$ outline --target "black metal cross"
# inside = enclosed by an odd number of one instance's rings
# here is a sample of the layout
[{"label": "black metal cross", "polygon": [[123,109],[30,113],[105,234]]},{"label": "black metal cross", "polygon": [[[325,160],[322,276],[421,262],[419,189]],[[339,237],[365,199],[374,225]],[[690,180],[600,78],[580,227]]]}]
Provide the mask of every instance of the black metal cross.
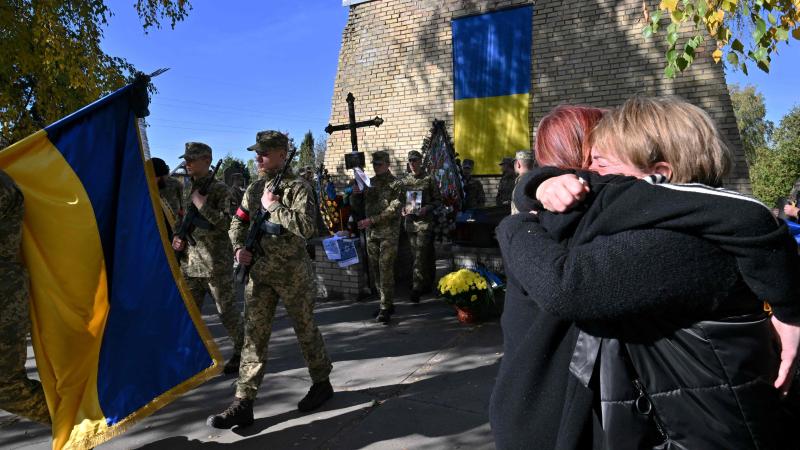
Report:
[{"label": "black metal cross", "polygon": [[359,122],[356,122],[354,102],[355,102],[355,98],[352,93],[348,93],[346,100],[348,104],[349,122],[350,123],[338,125],[327,124],[329,125],[324,129],[326,133],[331,134],[336,131],[340,131],[349,129],[351,138],[352,152],[357,153],[358,151],[357,134],[357,128],[372,126],[379,127],[384,122],[383,119],[377,116],[372,119]]}]

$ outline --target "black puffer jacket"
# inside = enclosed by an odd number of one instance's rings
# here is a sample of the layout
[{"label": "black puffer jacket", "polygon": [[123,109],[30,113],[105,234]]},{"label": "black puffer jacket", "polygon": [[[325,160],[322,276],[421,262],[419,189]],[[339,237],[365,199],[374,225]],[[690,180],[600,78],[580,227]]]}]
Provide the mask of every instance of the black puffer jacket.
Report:
[{"label": "black puffer jacket", "polygon": [[[741,266],[749,270],[745,279],[758,288],[770,289],[785,320],[796,318],[796,284],[769,278],[781,273],[749,264],[770,253],[774,261],[784,258],[794,270],[797,262],[787,255],[778,226],[744,206],[737,204],[737,224],[747,228],[743,236],[725,236],[731,230],[719,229],[712,216],[696,217],[700,209],[668,209],[674,203],[661,203],[661,191],[639,212],[635,203],[622,209],[630,214],[606,223],[627,225],[628,232],[586,235],[588,223],[602,230],[602,212],[591,222],[576,223],[575,216],[598,214],[586,207],[565,216],[541,215],[546,228],[529,216],[510,217],[497,230],[510,278],[521,283],[519,292],[536,292],[533,298],[545,311],[563,319],[585,321],[595,335],[612,337],[593,350],[602,349],[601,365],[595,367],[593,358],[583,361],[587,379],[576,388],[573,380],[553,386],[558,393],[546,397],[570,403],[597,367],[593,386],[602,400],[605,433],[589,430],[599,414],[581,423],[566,423],[554,401],[548,407],[555,415],[548,417],[528,403],[538,403],[539,397],[524,394],[542,392],[524,389],[537,384],[537,374],[564,370],[563,348],[576,341],[561,344],[554,360],[527,351],[535,347],[512,336],[529,336],[514,306],[529,299],[509,297],[506,310],[514,320],[504,320],[506,352],[492,401],[491,419],[499,447],[524,447],[529,437],[537,448],[587,448],[579,439],[595,440],[592,447],[623,448],[776,448],[780,418],[777,392],[771,387],[778,361],[770,326],[760,309],[760,303],[738,276]],[[667,229],[691,232],[718,242],[729,254],[722,254],[707,241],[693,246],[685,237],[647,228],[665,222],[671,225]],[[639,379],[658,415],[638,415],[631,407],[639,395],[632,386],[633,379]],[[557,365],[546,370],[538,368],[528,374],[515,372],[520,361],[541,360]],[[542,431],[519,435],[523,440],[511,438],[519,429],[520,415],[533,410],[532,428]],[[541,439],[553,434],[574,436],[571,445],[559,445],[563,439]],[[662,417],[661,428],[669,443],[661,445],[654,417]],[[678,193],[679,205],[690,206],[699,200]],[[573,235],[571,253],[558,243]],[[593,196],[603,190],[605,183],[596,183]],[[725,320],[702,322],[698,320],[724,316]],[[576,417],[586,417],[585,411],[573,411]],[[656,233],[647,238],[636,233]],[[653,194],[646,187],[644,199]],[[522,398],[511,400],[514,391]],[[616,339],[625,340],[622,348]]]}]

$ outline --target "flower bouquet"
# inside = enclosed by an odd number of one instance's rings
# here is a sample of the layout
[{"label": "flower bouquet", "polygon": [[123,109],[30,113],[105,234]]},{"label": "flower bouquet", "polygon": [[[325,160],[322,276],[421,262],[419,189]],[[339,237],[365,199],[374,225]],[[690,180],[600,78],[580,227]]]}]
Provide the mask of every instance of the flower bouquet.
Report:
[{"label": "flower bouquet", "polygon": [[441,278],[438,284],[438,290],[441,297],[448,303],[454,306],[458,313],[459,320],[466,323],[473,323],[496,312],[497,310],[494,300],[493,290],[485,278],[476,272],[468,269],[462,269],[450,273]]}]

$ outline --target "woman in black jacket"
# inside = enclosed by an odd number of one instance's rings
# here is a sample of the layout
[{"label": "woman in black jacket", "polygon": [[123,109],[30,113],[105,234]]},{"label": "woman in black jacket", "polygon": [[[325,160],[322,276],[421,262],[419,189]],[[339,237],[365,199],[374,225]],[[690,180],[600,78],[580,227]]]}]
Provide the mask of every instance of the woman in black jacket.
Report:
[{"label": "woman in black jacket", "polygon": [[[717,213],[696,217],[697,206],[720,207],[718,203],[699,194],[655,189],[630,179],[594,180],[589,200],[581,208],[565,215],[517,216],[508,219],[497,229],[509,276],[508,308],[503,319],[506,351],[492,400],[491,416],[498,447],[561,448],[777,448],[775,426],[780,422],[777,393],[770,385],[775,376],[778,356],[771,343],[769,322],[759,313],[760,303],[751,291],[768,294],[784,319],[796,319],[796,286],[779,280],[772,289],[770,277],[793,277],[793,273],[769,272],[751,264],[766,256],[762,246],[771,245],[775,256],[784,251],[782,236],[774,222],[764,221],[759,206],[731,196],[726,212],[735,211],[739,224],[719,223]],[[539,136],[547,136],[540,127],[537,137],[537,157],[543,162]],[[713,318],[723,318],[736,324],[700,321]],[[582,321],[580,333],[568,320]],[[794,260],[773,267],[797,267]],[[711,345],[697,345],[698,335]],[[744,238],[735,235],[740,224]]]}]

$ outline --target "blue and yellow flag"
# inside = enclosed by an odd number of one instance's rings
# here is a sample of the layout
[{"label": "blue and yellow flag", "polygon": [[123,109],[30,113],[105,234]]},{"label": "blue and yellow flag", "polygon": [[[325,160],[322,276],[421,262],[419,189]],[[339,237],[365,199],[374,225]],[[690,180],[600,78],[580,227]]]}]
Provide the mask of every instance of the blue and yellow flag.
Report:
[{"label": "blue and yellow flag", "polygon": [[503,157],[513,157],[516,151],[530,149],[530,133],[529,110],[531,83],[532,6],[516,8],[461,18],[452,20],[454,88],[454,145],[462,159],[469,158],[475,161],[474,174],[498,174],[500,170],[498,164]]},{"label": "blue and yellow flag", "polygon": [[30,274],[32,333],[37,365],[53,422],[53,448],[89,448],[122,433],[126,428],[221,371],[218,350],[189,295],[167,239],[152,168],[141,147],[138,122],[131,108],[132,84],[80,110],[0,152],[0,166],[18,183],[25,197],[22,255]]}]

